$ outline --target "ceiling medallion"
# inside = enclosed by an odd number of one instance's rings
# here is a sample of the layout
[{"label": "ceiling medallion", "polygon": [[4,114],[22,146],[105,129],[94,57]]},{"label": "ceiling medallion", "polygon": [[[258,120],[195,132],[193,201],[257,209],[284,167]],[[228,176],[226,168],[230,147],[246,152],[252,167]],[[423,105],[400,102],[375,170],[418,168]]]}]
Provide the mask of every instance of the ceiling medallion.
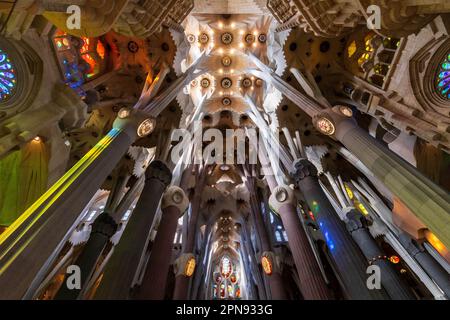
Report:
[{"label": "ceiling medallion", "polygon": [[245,42],[248,44],[252,44],[255,40],[255,36],[252,34],[247,34],[245,37]]},{"label": "ceiling medallion", "polygon": [[204,45],[208,43],[209,41],[209,37],[206,33],[202,33],[199,37],[199,42]]},{"label": "ceiling medallion", "polygon": [[226,32],[221,35],[221,40],[223,44],[228,45],[232,43],[233,39],[233,35],[231,33],[227,32]]},{"label": "ceiling medallion", "polygon": [[207,78],[203,78],[201,81],[201,87],[206,88],[208,88],[210,85],[210,80]]},{"label": "ceiling medallion", "polygon": [[196,39],[195,35],[191,34],[188,34],[187,37],[188,42],[192,44],[194,43]]},{"label": "ceiling medallion", "polygon": [[139,137],[144,137],[148,135],[153,131],[155,127],[155,123],[154,119],[150,118],[149,118],[145,120],[138,126],[137,133]]},{"label": "ceiling medallion", "polygon": [[134,41],[130,41],[128,44],[128,50],[132,53],[137,53],[139,49],[139,45]]},{"label": "ceiling medallion", "polygon": [[252,80],[249,78],[244,78],[242,81],[242,85],[244,88],[248,88],[252,86]]},{"label": "ceiling medallion", "polygon": [[232,85],[232,80],[229,78],[224,78],[221,80],[221,84],[222,88],[227,89],[229,89]]},{"label": "ceiling medallion", "polygon": [[317,129],[322,133],[326,135],[333,135],[335,132],[335,127],[333,123],[330,119],[323,117],[322,117],[318,119],[315,124]]},{"label": "ceiling medallion", "polygon": [[265,43],[267,41],[267,37],[266,34],[262,33],[258,36],[258,41],[261,43]]},{"label": "ceiling medallion", "polygon": [[228,56],[224,56],[221,61],[222,65],[225,67],[229,67],[231,65],[232,61],[230,57]]},{"label": "ceiling medallion", "polygon": [[257,87],[261,87],[263,84],[263,83],[262,79],[259,79],[259,78],[255,80],[255,84]]},{"label": "ceiling medallion", "polygon": [[222,104],[225,106],[230,106],[232,102],[230,98],[226,97],[222,99]]}]

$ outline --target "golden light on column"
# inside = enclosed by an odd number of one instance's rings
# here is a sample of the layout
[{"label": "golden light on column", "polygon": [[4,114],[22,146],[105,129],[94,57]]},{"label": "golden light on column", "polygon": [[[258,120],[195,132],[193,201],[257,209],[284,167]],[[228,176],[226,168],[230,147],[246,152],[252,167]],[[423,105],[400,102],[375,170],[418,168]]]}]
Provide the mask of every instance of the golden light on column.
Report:
[{"label": "golden light on column", "polygon": [[261,261],[261,263],[263,270],[267,275],[271,275],[273,273],[273,269],[272,262],[271,262],[269,257],[265,256],[262,256]]},{"label": "golden light on column", "polygon": [[184,271],[184,275],[187,277],[191,277],[194,274],[196,265],[196,261],[194,257],[191,257],[186,263]]},{"label": "golden light on column", "polygon": [[426,239],[436,251],[448,261],[450,262],[450,252],[445,246],[431,231],[427,230],[425,232],[425,237]]}]

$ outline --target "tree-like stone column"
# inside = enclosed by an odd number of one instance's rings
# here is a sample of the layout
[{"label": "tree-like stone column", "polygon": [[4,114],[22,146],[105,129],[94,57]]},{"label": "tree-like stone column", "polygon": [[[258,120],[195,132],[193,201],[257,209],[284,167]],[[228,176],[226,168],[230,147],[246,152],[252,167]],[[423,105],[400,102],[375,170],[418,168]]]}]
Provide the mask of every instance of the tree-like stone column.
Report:
[{"label": "tree-like stone column", "polygon": [[55,295],[54,300],[76,300],[87,282],[88,282],[94,271],[97,263],[102,251],[103,251],[109,240],[114,234],[116,232],[118,225],[112,217],[107,212],[103,212],[94,222],[92,225],[92,230],[88,241],[83,249],[82,253],[79,255],[74,264],[80,268],[81,274],[81,285],[80,289],[69,289],[67,285],[64,282],[57,294]]},{"label": "tree-like stone column", "polygon": [[339,278],[345,294],[351,299],[359,299],[368,300],[385,298],[386,294],[381,290],[369,290],[366,285],[367,277],[366,271],[368,263],[355,243],[329,201],[319,183],[317,174],[317,170],[313,164],[306,159],[300,159],[295,164],[295,172],[292,173],[293,177],[305,198],[317,221],[321,232],[323,235],[332,258],[335,263]]},{"label": "tree-like stone column", "polygon": [[[188,207],[189,201],[183,190],[176,186],[172,186],[166,192],[163,197],[161,202],[162,216],[154,242],[153,246],[143,279],[137,295],[139,299],[161,300],[164,298],[167,278],[172,257],[173,245],[173,241],[177,226],[178,220],[184,213]],[[186,270],[183,267],[183,272]],[[184,263],[187,264],[189,260]]]},{"label": "tree-like stone column", "polygon": [[145,185],[134,210],[119,242],[116,246],[112,255],[105,268],[101,283],[95,294],[95,299],[128,299],[133,281],[135,275],[137,271],[141,257],[147,245],[149,233],[151,227],[162,195],[172,179],[172,174],[168,167],[161,161],[155,160],[149,166],[145,174],[146,176]]},{"label": "tree-like stone column", "polygon": [[0,287],[0,299],[20,299],[24,297],[31,297],[47,273],[47,268],[57,257],[60,249],[61,240],[65,238],[79,217],[84,208],[102,184],[137,137],[149,134],[154,126],[154,121],[140,111],[127,112],[127,113],[113,123],[113,129],[26,211],[0,237]]},{"label": "tree-like stone column", "polygon": [[450,199],[450,194],[422,174],[415,168],[388,149],[357,125],[353,119],[345,116],[344,112],[349,108],[345,106],[336,106],[333,108],[319,113],[314,117],[313,121],[318,130],[337,139],[370,170],[373,175],[377,178],[392,192],[394,196],[426,225],[446,246],[450,247]]},{"label": "tree-like stone column", "polygon": [[[197,169],[197,174],[198,174],[194,191],[191,203],[192,204],[192,208],[187,231],[187,235],[185,243],[183,250],[183,254],[187,255],[191,255],[195,258],[194,251],[195,243],[195,239],[197,234],[198,224],[198,219],[200,214],[201,196],[201,192],[204,186],[206,177],[206,169],[200,170]],[[173,298],[175,300],[186,300],[188,297],[189,285],[192,275],[187,275],[180,271],[175,278],[175,286]]]},{"label": "tree-like stone column", "polygon": [[410,238],[407,234],[400,234],[400,241],[406,249],[411,255],[419,264],[434,281],[445,294],[450,299],[450,275],[421,245],[414,240]]},{"label": "tree-like stone column", "polygon": [[292,190],[289,186],[281,185],[274,189],[269,199],[270,206],[280,215],[288,237],[288,243],[293,256],[300,282],[300,290],[304,298],[308,300],[322,300],[331,299],[332,295],[323,277],[320,269],[318,265],[304,229],[297,214],[295,205],[296,201]]},{"label": "tree-like stone column", "polygon": [[381,272],[381,284],[392,299],[397,300],[414,300],[415,298],[406,285],[402,281],[383,252],[379,247],[367,228],[366,219],[354,209],[347,213],[347,228],[355,241],[367,259],[370,263],[379,267]]}]

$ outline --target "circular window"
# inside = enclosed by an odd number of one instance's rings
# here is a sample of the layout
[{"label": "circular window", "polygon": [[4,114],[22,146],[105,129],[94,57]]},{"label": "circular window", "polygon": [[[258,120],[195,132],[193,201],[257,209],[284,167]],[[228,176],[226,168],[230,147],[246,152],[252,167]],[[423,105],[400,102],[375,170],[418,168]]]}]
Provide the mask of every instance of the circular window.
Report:
[{"label": "circular window", "polygon": [[437,76],[437,89],[441,96],[447,99],[450,99],[450,53],[449,53],[442,62],[439,67],[439,70]]},{"label": "circular window", "polygon": [[14,93],[17,84],[15,68],[8,55],[6,52],[0,49],[0,102],[5,101]]}]

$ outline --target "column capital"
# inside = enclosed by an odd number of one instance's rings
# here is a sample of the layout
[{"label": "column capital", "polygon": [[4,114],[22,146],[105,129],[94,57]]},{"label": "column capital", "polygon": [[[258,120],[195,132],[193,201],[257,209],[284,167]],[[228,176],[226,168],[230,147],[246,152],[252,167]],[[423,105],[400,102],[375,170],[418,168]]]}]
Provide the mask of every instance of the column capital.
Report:
[{"label": "column capital", "polygon": [[116,232],[118,227],[118,225],[115,220],[111,217],[109,213],[105,212],[103,212],[96,218],[92,225],[92,233],[96,233],[101,234],[109,238],[113,236]]},{"label": "column capital", "polygon": [[295,207],[296,203],[296,199],[294,193],[294,192],[289,186],[285,185],[281,185],[279,186],[278,186],[273,190],[271,195],[269,199],[269,203],[272,208],[278,213],[280,212],[280,208],[285,205],[291,205]]},{"label": "column capital", "polygon": [[151,162],[145,173],[146,177],[146,181],[151,180],[149,179],[154,179],[158,180],[166,187],[169,185],[172,179],[172,173],[165,163],[159,160],[153,160],[155,161]]},{"label": "column capital", "polygon": [[176,277],[178,276],[182,276],[191,277],[194,273],[196,266],[196,261],[195,257],[193,253],[183,253],[175,260],[174,265],[174,272]]},{"label": "column capital", "polygon": [[167,189],[162,198],[161,205],[161,209],[164,209],[168,207],[173,206],[177,208],[180,212],[181,217],[182,216],[187,208],[189,204],[189,200],[184,191],[180,187],[176,186],[172,186]]},{"label": "column capital", "polygon": [[318,171],[314,164],[307,159],[305,158],[301,158],[303,159],[299,159],[294,162],[294,169],[291,173],[292,177],[298,185],[298,182],[308,177],[317,177],[318,173]]},{"label": "column capital", "polygon": [[358,212],[354,209],[351,209],[346,215],[346,216],[348,220],[346,222],[347,230],[351,233],[361,229],[365,229],[367,226],[367,222],[365,218]]}]

